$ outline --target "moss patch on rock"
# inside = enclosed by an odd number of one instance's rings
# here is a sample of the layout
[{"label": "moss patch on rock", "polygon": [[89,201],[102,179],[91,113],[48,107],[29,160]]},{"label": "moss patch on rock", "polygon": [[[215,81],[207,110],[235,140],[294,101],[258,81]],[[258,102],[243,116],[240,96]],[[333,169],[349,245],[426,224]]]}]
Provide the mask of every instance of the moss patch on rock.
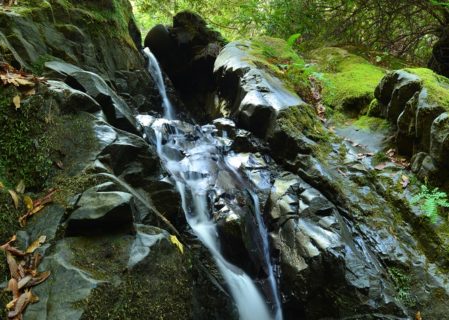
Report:
[{"label": "moss patch on rock", "polygon": [[12,103],[13,97],[20,94],[16,88],[12,86],[0,87],[0,126],[2,130],[0,137],[0,180],[11,187],[16,184],[22,179],[26,186],[33,188],[41,186],[45,181],[49,174],[52,163],[48,156],[50,148],[48,141],[45,134],[48,129],[47,114],[44,110],[46,103],[42,96],[36,95],[22,101],[20,108],[16,109]]},{"label": "moss patch on rock", "polygon": [[71,245],[74,255],[75,261],[72,261],[76,266],[90,273],[96,278],[107,282],[98,287],[86,301],[79,302],[85,304],[85,311],[82,318],[87,320],[108,319],[144,319],[149,317],[153,319],[187,319],[192,317],[191,303],[192,291],[190,267],[191,262],[188,253],[182,254],[171,244],[166,239],[152,247],[148,257],[129,271],[127,265],[132,236],[109,236],[102,238],[98,237],[92,238],[74,239]]},{"label": "moss patch on rock", "polygon": [[303,99],[308,102],[310,102],[311,96],[311,86],[309,78],[315,74],[315,69],[307,64],[303,58],[299,56],[287,42],[281,39],[268,37],[260,37],[251,41],[251,53],[255,58],[254,62],[260,67],[270,73],[282,80],[286,85],[286,87],[295,92]]},{"label": "moss patch on rock", "polygon": [[363,58],[350,53],[346,50],[334,47],[327,47],[314,50],[309,53],[310,59],[316,63],[318,71],[323,74],[323,78],[322,82],[323,86],[323,101],[326,106],[358,114],[362,109],[368,106],[374,97],[374,91],[379,82],[385,74],[385,70],[379,67],[373,65]]},{"label": "moss patch on rock", "polygon": [[361,130],[366,131],[382,131],[387,130],[390,126],[387,120],[381,118],[366,116],[362,116],[356,120],[353,124],[353,125]]},{"label": "moss patch on rock", "polygon": [[443,76],[439,75],[435,73],[431,70],[426,68],[408,68],[403,70],[416,75],[421,79],[424,88],[427,89],[427,97],[430,103],[434,103],[449,110],[449,79]]}]

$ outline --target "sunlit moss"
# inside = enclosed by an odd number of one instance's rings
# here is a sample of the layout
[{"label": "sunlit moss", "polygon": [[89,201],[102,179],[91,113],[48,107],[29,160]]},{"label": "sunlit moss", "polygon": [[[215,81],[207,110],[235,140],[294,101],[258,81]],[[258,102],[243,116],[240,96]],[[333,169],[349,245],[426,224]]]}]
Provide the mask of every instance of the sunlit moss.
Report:
[{"label": "sunlit moss", "polygon": [[426,68],[408,68],[403,70],[416,75],[420,78],[423,84],[423,87],[427,89],[428,93],[428,97],[429,101],[437,104],[449,110],[449,79],[443,76],[439,75],[435,73],[431,70]]},{"label": "sunlit moss", "polygon": [[382,78],[385,74],[385,70],[371,64],[363,58],[350,53],[344,49],[333,47],[316,49],[309,54],[312,60],[317,64],[317,68],[323,75],[323,100],[326,105],[332,108],[342,109],[346,111],[360,112],[363,108],[367,107],[374,97],[374,90]]}]

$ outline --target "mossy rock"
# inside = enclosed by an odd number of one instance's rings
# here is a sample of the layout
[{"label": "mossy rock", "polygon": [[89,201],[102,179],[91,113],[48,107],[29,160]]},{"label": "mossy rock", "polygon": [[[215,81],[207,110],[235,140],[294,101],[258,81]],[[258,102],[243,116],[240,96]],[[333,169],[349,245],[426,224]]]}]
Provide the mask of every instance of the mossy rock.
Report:
[{"label": "mossy rock", "polygon": [[423,87],[427,90],[427,98],[429,103],[438,105],[444,108],[449,111],[449,79],[443,76],[437,74],[431,70],[426,68],[408,68],[403,70],[417,76],[421,79]]},{"label": "mossy rock", "polygon": [[326,106],[358,115],[360,111],[367,107],[374,98],[374,91],[379,82],[385,74],[385,70],[379,67],[373,65],[363,58],[350,53],[344,49],[335,47],[327,47],[318,49],[309,53],[310,58],[315,62],[318,71],[322,73],[322,77],[323,91],[322,89],[323,101]]}]

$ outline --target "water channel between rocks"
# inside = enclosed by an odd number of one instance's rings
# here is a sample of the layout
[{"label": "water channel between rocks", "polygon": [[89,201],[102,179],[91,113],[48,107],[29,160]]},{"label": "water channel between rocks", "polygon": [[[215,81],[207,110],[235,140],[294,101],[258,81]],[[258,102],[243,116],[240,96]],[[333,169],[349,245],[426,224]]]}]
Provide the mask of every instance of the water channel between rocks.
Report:
[{"label": "water channel between rocks", "polygon": [[[156,59],[147,47],[144,51],[149,60],[148,69],[155,81],[161,95],[165,118],[155,118],[141,114],[138,119],[145,129],[146,140],[156,145],[158,155],[181,196],[183,210],[187,221],[195,234],[210,252],[228,287],[242,320],[282,319],[281,303],[270,255],[267,231],[261,216],[258,197],[253,186],[241,176],[238,170],[242,160],[229,150],[230,141],[225,131],[219,137],[217,128],[213,125],[198,126],[176,120],[174,109],[167,95],[161,71]],[[248,231],[255,252],[258,252],[260,268],[256,282],[243,270],[226,259],[222,251],[216,217],[224,212],[226,220],[239,219],[238,214],[251,215]]]}]

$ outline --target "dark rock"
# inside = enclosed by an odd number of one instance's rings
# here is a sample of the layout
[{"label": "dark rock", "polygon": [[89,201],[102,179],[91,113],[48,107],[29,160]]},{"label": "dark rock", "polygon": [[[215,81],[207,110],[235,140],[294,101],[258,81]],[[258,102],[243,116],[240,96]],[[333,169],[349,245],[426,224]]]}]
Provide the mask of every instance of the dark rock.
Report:
[{"label": "dark rock", "polygon": [[231,42],[221,52],[216,61],[214,67],[214,72],[218,87],[219,95],[228,102],[228,108],[231,114],[238,120],[237,124],[241,127],[250,131],[260,137],[264,138],[272,134],[278,114],[283,110],[290,108],[297,107],[301,108],[306,105],[296,94],[286,89],[280,80],[272,76],[265,71],[257,67],[255,62],[256,58],[251,53],[251,42]]},{"label": "dark rock", "polygon": [[59,100],[58,103],[63,106],[68,109],[62,111],[69,112],[83,111],[90,112],[96,112],[101,110],[101,106],[91,97],[87,94],[81,91],[72,88],[66,84],[62,82],[58,81],[48,80],[47,83],[49,86],[49,90],[54,93],[55,98]]},{"label": "dark rock", "polygon": [[438,116],[433,122],[431,127],[430,136],[430,155],[440,166],[448,168],[449,166],[449,160],[448,156],[449,152],[449,114],[446,112]]},{"label": "dark rock", "polygon": [[97,192],[93,190],[89,190],[83,193],[76,205],[78,207],[70,216],[67,223],[66,236],[93,235],[105,233],[123,232],[127,233],[132,231],[135,211],[132,195],[128,193],[120,192]]},{"label": "dark rock", "polygon": [[[286,319],[294,319],[298,314],[307,319],[319,319],[325,317],[335,317],[342,318],[356,315],[365,319],[371,314],[395,315],[405,317],[402,306],[394,301],[392,284],[385,280],[378,268],[379,262],[370,258],[367,249],[352,239],[357,237],[354,230],[350,230],[350,226],[338,213],[335,207],[319,192],[293,174],[283,173],[275,181],[270,198],[270,215],[278,221],[279,230],[274,239],[276,248],[280,250],[282,275],[281,287],[285,297],[284,314]],[[345,301],[352,301],[347,306]],[[346,237],[350,233],[352,237]]]},{"label": "dark rock", "polygon": [[158,25],[153,28],[147,35],[144,43],[154,53],[163,69],[167,74],[174,86],[179,92],[182,99],[189,109],[189,112],[195,115],[197,120],[201,121],[215,117],[218,113],[213,110],[215,84],[214,86],[213,68],[216,57],[224,44],[224,40],[219,33],[208,28],[206,22],[198,15],[192,12],[183,11],[177,14],[173,19],[173,26],[169,27]]},{"label": "dark rock", "polygon": [[[115,70],[131,70],[143,67],[144,61],[138,49],[138,32],[132,17],[132,9],[128,1],[120,1],[107,9],[101,3],[101,7],[96,3],[92,2],[88,4],[89,10],[85,9],[85,3],[73,3],[69,6],[58,3],[33,7],[32,14],[28,11],[23,11],[19,14],[13,11],[3,11],[0,15],[0,40],[5,35],[9,36],[4,46],[8,48],[7,61],[17,64],[18,69],[23,68],[39,72],[39,68],[48,59],[60,59],[100,74],[108,79],[113,79]],[[98,20],[93,17],[89,11],[107,10],[108,17]],[[102,28],[102,32],[93,32],[92,25],[97,29]],[[123,19],[115,19],[119,13]],[[136,45],[132,44],[134,38]]]}]

